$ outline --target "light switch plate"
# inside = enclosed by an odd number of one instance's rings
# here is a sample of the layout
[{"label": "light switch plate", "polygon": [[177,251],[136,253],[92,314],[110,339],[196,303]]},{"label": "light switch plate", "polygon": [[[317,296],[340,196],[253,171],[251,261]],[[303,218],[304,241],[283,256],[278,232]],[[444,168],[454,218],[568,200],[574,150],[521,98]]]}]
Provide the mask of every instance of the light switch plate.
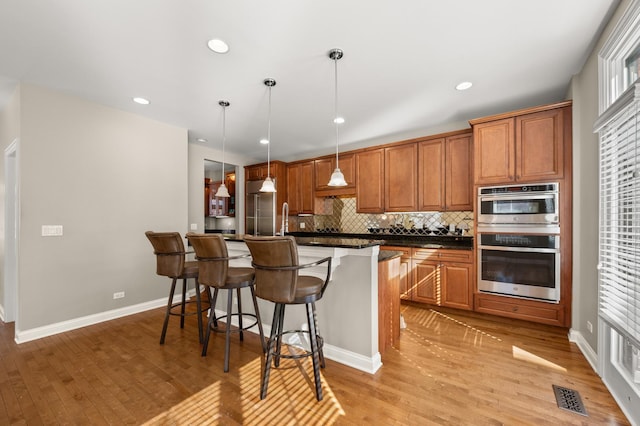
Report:
[{"label": "light switch plate", "polygon": [[198,227],[197,223],[193,223],[191,224],[190,225],[190,230],[194,231],[198,229]]},{"label": "light switch plate", "polygon": [[62,236],[63,234],[63,226],[61,225],[42,225],[42,229],[41,234],[43,236]]}]

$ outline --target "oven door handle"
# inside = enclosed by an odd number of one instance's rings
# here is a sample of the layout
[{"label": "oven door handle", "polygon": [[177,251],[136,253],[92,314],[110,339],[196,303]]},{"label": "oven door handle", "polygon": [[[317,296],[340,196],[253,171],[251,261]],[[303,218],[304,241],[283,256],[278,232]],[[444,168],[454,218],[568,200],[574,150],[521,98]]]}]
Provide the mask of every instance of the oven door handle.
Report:
[{"label": "oven door handle", "polygon": [[510,201],[526,200],[539,199],[555,199],[557,194],[555,193],[532,193],[530,194],[518,194],[516,195],[512,194],[498,195],[488,196],[484,195],[480,196],[480,201]]},{"label": "oven door handle", "polygon": [[482,249],[502,251],[523,252],[550,253],[554,254],[560,252],[560,250],[556,248],[538,248],[518,247],[492,246],[481,245],[477,248]]}]

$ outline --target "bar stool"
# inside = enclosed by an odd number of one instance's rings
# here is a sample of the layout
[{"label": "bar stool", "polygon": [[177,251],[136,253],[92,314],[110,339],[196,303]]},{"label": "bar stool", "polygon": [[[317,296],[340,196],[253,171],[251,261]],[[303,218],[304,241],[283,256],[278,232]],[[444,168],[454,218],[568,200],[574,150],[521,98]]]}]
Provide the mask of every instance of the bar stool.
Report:
[{"label": "bar stool", "polygon": [[[244,240],[250,251],[253,259],[252,265],[255,269],[255,279],[256,293],[258,297],[275,303],[273,320],[261,382],[260,399],[266,398],[272,359],[276,367],[279,367],[280,358],[294,358],[312,357],[316,397],[318,401],[322,400],[320,369],[325,367],[324,357],[322,349],[323,341],[318,331],[315,302],[321,299],[330,279],[331,267],[331,256],[315,262],[303,265],[299,264],[296,241],[293,236],[270,237],[256,237],[245,235]],[[305,304],[309,330],[283,330],[285,307],[294,304]],[[286,355],[281,352],[282,336],[291,333],[305,333],[309,335],[310,351],[304,350],[300,353]],[[314,276],[299,275],[300,270],[320,265],[325,263],[327,267],[326,278],[323,280]]]},{"label": "bar stool", "polygon": [[[198,266],[196,261],[185,261],[186,254],[181,235],[177,232],[159,232],[147,231],[145,234],[153,246],[157,261],[156,272],[158,275],[168,277],[172,279],[172,283],[167,305],[160,341],[160,345],[164,343],[170,315],[180,316],[180,327],[184,329],[184,318],[189,315],[197,315],[199,334],[199,340],[202,344],[203,336],[202,312],[209,308],[202,308],[198,279]],[[195,283],[196,303],[197,307],[196,312],[186,312],[186,303],[192,303],[186,300],[187,288],[187,279],[194,279]],[[176,284],[178,279],[183,279],[182,294],[182,300],[178,303],[173,303]],[[181,311],[178,313],[173,310],[179,306]]]},{"label": "bar stool", "polygon": [[[195,251],[199,269],[199,283],[208,286],[208,293],[212,287],[214,291],[212,304],[201,356],[206,356],[211,331],[225,332],[225,349],[224,372],[228,372],[229,368],[230,336],[231,332],[238,332],[240,341],[243,341],[243,331],[257,325],[263,354],[266,350],[262,323],[260,317],[254,286],[255,271],[250,267],[229,267],[229,260],[246,257],[250,255],[229,257],[225,239],[219,234],[205,234],[187,233],[187,238]],[[226,318],[226,324],[224,329],[218,328],[218,322],[220,318],[216,316],[215,307],[219,290],[228,290]],[[241,291],[244,287],[250,289],[254,307],[254,313],[242,312]],[[237,298],[237,313],[232,313],[233,290],[236,290]],[[238,318],[238,329],[232,331],[230,319],[234,316]],[[243,317],[249,317],[255,320],[249,325],[243,325]]]}]

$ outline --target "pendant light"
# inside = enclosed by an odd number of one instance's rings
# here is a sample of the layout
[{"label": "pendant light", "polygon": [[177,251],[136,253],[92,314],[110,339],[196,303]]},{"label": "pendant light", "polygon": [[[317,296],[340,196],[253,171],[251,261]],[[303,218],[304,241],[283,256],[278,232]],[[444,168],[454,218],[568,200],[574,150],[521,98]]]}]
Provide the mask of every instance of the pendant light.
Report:
[{"label": "pendant light", "polygon": [[224,100],[220,100],[219,105],[223,107],[223,123],[222,130],[223,128],[222,147],[222,169],[221,184],[216,192],[215,197],[231,197],[225,184],[225,159],[226,125],[226,109],[230,104],[229,102]]},{"label": "pendant light", "polygon": [[269,97],[268,106],[269,110],[268,119],[268,132],[267,136],[268,142],[267,146],[268,154],[268,159],[267,176],[262,185],[259,191],[272,193],[276,192],[275,186],[270,176],[270,156],[271,134],[271,91],[272,87],[276,85],[276,81],[272,78],[268,78],[264,80],[264,84],[269,88]]},{"label": "pendant light", "polygon": [[347,183],[339,167],[339,161],[338,156],[339,152],[338,133],[338,127],[341,122],[344,122],[338,116],[338,74],[337,61],[343,57],[343,50],[335,48],[329,51],[329,57],[334,61],[335,75],[335,113],[334,117],[336,140],[336,167],[331,176],[328,186],[336,187],[347,186]]}]

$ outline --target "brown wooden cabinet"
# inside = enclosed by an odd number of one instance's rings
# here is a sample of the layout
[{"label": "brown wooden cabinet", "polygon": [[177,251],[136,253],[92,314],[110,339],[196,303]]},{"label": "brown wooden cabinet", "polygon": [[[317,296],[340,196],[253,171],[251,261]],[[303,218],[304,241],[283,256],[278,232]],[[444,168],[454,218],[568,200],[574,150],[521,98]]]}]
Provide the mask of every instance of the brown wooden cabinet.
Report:
[{"label": "brown wooden cabinet", "polygon": [[412,300],[425,303],[454,308],[469,310],[473,309],[473,250],[431,249],[414,248],[412,253],[413,279],[413,291]]},{"label": "brown wooden cabinet", "polygon": [[416,143],[409,143],[385,148],[384,185],[384,201],[385,211],[390,212],[410,212],[418,210],[417,188],[418,182],[418,152]]},{"label": "brown wooden cabinet", "polygon": [[399,341],[400,333],[400,316],[399,279],[401,275],[399,268],[400,264],[400,260],[398,257],[378,262],[378,348],[380,355]]},{"label": "brown wooden cabinet", "polygon": [[384,203],[384,181],[385,159],[385,151],[381,147],[380,149],[368,150],[357,152],[355,156],[356,174],[355,172],[356,184],[356,211],[359,213],[383,213],[385,208]]},{"label": "brown wooden cabinet", "polygon": [[412,249],[408,247],[390,246],[382,246],[381,250],[401,251],[402,253],[399,265],[399,285],[400,299],[405,300],[411,300],[413,282],[412,278],[413,274],[411,262]]},{"label": "brown wooden cabinet", "polygon": [[345,154],[340,154],[338,158],[338,164],[347,182],[347,186],[341,187],[332,187],[327,185],[336,166],[336,160],[335,156],[325,157],[314,160],[314,168],[315,188],[316,196],[351,195],[356,193],[355,164],[355,153],[347,153]]},{"label": "brown wooden cabinet", "polygon": [[290,215],[307,214],[314,214],[314,160],[297,163],[287,164],[287,198],[289,206],[289,211]]},{"label": "brown wooden cabinet", "polygon": [[205,178],[204,187],[204,213],[205,217],[227,216],[231,217],[235,216],[235,173],[232,172],[225,175],[225,183],[230,195],[228,198],[214,197],[222,181],[213,181],[209,178]]},{"label": "brown wooden cabinet", "polygon": [[557,104],[472,120],[474,144],[474,180],[476,184],[505,184],[517,182],[532,182],[564,178],[565,160],[564,156],[566,139],[570,139],[571,113],[570,102]]}]

